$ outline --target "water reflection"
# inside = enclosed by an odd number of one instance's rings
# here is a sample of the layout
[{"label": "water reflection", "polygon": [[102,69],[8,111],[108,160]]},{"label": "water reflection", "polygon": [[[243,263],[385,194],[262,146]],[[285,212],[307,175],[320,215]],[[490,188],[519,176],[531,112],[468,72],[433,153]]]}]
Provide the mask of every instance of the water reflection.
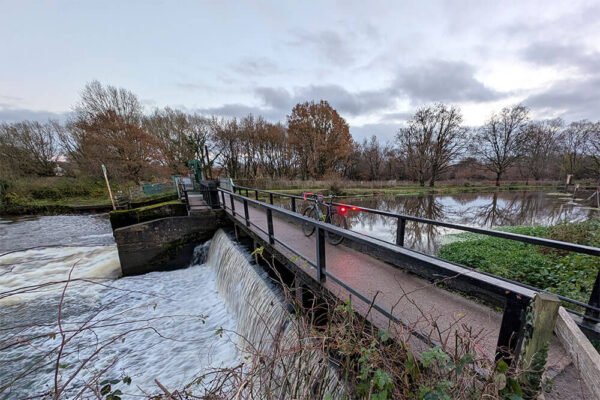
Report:
[{"label": "water reflection", "polygon": [[[419,217],[473,226],[491,228],[503,226],[528,225],[551,225],[563,221],[581,221],[600,215],[598,209],[580,199],[573,202],[569,195],[535,191],[481,193],[465,193],[448,195],[399,196],[362,197],[343,199],[344,203]],[[395,241],[397,225],[397,219],[359,211],[349,211],[347,215],[349,228],[354,231],[391,242]],[[406,226],[405,243],[407,247],[434,255],[443,241],[443,236],[457,231],[421,223],[408,222]],[[289,208],[288,201],[281,204]],[[305,206],[299,202],[298,209]]]}]

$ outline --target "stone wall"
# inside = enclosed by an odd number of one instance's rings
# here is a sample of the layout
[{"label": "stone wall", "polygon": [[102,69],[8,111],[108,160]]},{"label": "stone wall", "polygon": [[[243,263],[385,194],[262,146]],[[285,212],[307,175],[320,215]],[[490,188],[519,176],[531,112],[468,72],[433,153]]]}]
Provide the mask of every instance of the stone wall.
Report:
[{"label": "stone wall", "polygon": [[229,225],[228,221],[223,210],[207,210],[192,216],[169,217],[132,225],[114,230],[114,235],[118,248],[118,252],[122,270],[123,276],[137,275],[153,271],[177,269],[188,266],[195,246],[211,238],[217,229]]}]

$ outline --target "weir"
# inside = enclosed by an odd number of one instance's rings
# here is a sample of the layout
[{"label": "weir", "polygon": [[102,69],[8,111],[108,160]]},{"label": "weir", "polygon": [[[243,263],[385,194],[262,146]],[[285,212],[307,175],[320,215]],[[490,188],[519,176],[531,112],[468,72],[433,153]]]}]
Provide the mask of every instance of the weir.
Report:
[{"label": "weir", "polygon": [[[245,250],[236,245],[224,231],[219,229],[210,242],[206,262],[217,273],[217,290],[223,298],[228,310],[234,317],[237,323],[238,345],[242,352],[242,356],[249,355],[248,361],[256,364],[247,366],[247,370],[255,370],[254,374],[246,375],[257,381],[249,385],[258,397],[262,396],[259,390],[267,389],[285,398],[322,398],[325,393],[331,394],[341,390],[335,368],[324,358],[322,353],[312,350],[311,336],[300,337],[299,332],[303,331],[298,326],[279,287],[275,286],[267,271],[253,261]],[[304,381],[313,382],[315,376],[320,377],[320,389],[305,385]],[[273,365],[272,369],[265,369],[263,364]]]}]

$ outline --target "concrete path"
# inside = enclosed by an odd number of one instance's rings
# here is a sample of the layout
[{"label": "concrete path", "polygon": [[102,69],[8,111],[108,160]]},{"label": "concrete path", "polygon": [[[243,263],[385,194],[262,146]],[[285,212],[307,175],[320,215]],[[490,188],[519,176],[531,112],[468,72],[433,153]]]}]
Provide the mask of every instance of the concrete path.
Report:
[{"label": "concrete path", "polygon": [[[347,247],[342,244],[337,246],[326,245],[326,262],[327,270],[345,283],[361,293],[372,299],[376,294],[377,304],[391,311],[407,325],[439,341],[448,341],[449,348],[454,348],[454,331],[464,332],[468,329],[475,338],[478,354],[493,360],[501,321],[501,313],[491,308],[459,295],[437,287],[424,280],[366,254]],[[274,211],[273,216],[274,237],[289,246],[297,252],[314,263],[316,259],[316,245],[315,234],[309,237],[304,235],[300,226],[282,219]],[[553,341],[550,350],[548,368],[556,375],[571,361],[557,339]],[[266,232],[267,228],[266,212],[249,205],[249,220]],[[348,298],[349,292],[331,280],[326,281],[326,287],[341,298]],[[377,312],[371,312],[369,320],[381,327],[388,327],[387,319]],[[235,200],[236,219],[244,221],[243,204]],[[316,269],[296,258],[295,262],[300,266],[304,266],[309,274],[316,277]],[[277,242],[274,247],[291,259],[296,255]],[[355,298],[353,302],[359,312],[367,309],[368,305]],[[260,231],[255,227],[251,227],[254,232],[267,239],[266,233]],[[226,197],[226,204],[230,205],[230,199]]]}]

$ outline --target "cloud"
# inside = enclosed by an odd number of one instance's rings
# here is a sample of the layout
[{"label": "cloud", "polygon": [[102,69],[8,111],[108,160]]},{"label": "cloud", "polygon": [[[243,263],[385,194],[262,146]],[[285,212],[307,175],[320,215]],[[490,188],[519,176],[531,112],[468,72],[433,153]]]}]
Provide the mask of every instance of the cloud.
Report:
[{"label": "cloud", "polygon": [[521,57],[528,62],[543,66],[568,66],[575,67],[584,72],[597,73],[600,62],[600,52],[588,51],[583,47],[576,45],[569,45],[553,42],[536,42],[525,47],[521,52]]},{"label": "cloud", "polygon": [[46,121],[50,119],[53,119],[61,121],[65,121],[71,113],[69,112],[64,112],[60,113],[43,110],[33,110],[20,108],[16,108],[1,104],[0,105],[0,122],[5,122],[9,123],[18,122],[26,120],[37,121]]},{"label": "cloud", "polygon": [[523,101],[524,104],[530,107],[543,117],[549,117],[560,116],[567,120],[592,119],[599,119],[598,110],[600,110],[600,74],[593,77],[582,79],[569,79],[556,82],[547,89],[532,95]]},{"label": "cloud", "polygon": [[281,115],[280,111],[261,107],[257,107],[239,103],[229,103],[218,107],[194,109],[194,111],[204,115],[214,115],[216,116],[241,118],[247,116],[248,114],[259,115],[272,122],[277,122],[282,120],[285,118],[285,114]]},{"label": "cloud", "polygon": [[332,30],[325,30],[318,32],[311,32],[303,30],[296,30],[291,32],[292,39],[287,43],[293,46],[300,47],[308,47],[313,50],[323,59],[336,65],[343,66],[352,63],[356,60],[357,53],[351,44],[356,41],[355,35],[351,33],[343,35]]},{"label": "cloud", "polygon": [[260,58],[245,58],[241,60],[237,63],[232,65],[231,68],[233,71],[245,77],[262,76],[272,75],[279,72],[279,67],[272,61],[264,57]]},{"label": "cloud", "polygon": [[374,135],[378,138],[380,142],[384,143],[387,141],[393,141],[396,134],[401,125],[397,123],[388,123],[382,122],[380,123],[366,124],[358,126],[350,126],[350,131],[353,137],[357,142],[361,142],[362,140],[367,139],[373,135]]},{"label": "cloud", "polygon": [[509,94],[498,92],[486,86],[480,81],[475,78],[476,68],[464,62],[437,60],[432,60],[421,65],[400,70],[390,89],[392,93],[404,94],[414,106],[425,102],[483,102],[492,101],[506,96]]}]

